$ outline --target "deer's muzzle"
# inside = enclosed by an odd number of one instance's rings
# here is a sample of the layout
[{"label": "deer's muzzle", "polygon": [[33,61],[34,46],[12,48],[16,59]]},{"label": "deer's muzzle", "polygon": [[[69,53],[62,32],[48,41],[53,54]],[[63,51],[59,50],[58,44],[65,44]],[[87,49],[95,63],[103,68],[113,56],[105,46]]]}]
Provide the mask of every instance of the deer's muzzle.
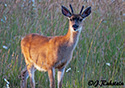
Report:
[{"label": "deer's muzzle", "polygon": [[75,31],[79,26],[75,24],[72,26]]}]

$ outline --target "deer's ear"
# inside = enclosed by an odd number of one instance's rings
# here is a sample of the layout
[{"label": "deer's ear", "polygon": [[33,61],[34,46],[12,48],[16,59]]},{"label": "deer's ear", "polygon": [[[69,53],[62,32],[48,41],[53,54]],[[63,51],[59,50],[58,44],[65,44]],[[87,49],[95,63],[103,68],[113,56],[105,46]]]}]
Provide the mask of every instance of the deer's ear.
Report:
[{"label": "deer's ear", "polygon": [[82,17],[85,18],[90,15],[91,11],[91,7],[87,7],[89,8],[86,8],[82,14]]},{"label": "deer's ear", "polygon": [[66,7],[62,6],[62,14],[67,17],[71,17],[71,13],[70,12]]}]

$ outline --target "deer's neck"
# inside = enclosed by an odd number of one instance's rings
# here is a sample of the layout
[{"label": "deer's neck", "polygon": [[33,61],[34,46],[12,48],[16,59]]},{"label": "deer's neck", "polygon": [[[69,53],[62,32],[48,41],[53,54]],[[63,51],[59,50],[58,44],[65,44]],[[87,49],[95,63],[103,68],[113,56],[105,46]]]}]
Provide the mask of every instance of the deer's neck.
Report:
[{"label": "deer's neck", "polygon": [[79,28],[78,31],[74,31],[72,28],[72,27],[69,26],[69,29],[66,35],[65,36],[68,42],[68,45],[72,47],[73,51],[74,50],[78,42],[80,33],[81,33],[82,27]]}]

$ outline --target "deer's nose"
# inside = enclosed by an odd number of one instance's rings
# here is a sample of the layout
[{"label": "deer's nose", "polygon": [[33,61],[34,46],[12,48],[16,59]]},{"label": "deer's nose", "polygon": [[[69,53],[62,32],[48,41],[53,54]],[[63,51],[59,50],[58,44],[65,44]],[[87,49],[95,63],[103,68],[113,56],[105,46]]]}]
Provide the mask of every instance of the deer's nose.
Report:
[{"label": "deer's nose", "polygon": [[75,24],[72,26],[74,29],[77,29],[79,26]]}]

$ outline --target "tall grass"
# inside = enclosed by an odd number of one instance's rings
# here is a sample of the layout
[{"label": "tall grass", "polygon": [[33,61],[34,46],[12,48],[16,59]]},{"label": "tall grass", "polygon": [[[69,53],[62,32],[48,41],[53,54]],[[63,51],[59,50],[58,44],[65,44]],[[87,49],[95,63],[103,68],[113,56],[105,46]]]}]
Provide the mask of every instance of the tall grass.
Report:
[{"label": "tall grass", "polygon": [[[20,80],[18,76],[20,75],[21,71],[25,66],[24,58],[21,52],[20,44],[21,38],[30,33],[37,33],[48,36],[61,35],[67,34],[68,26],[68,19],[61,14],[61,4],[69,8],[69,3],[71,3],[76,14],[80,11],[82,5],[85,5],[85,7],[90,6],[92,7],[92,12],[90,16],[85,20],[83,26],[84,28],[81,33],[79,42],[74,52],[72,61],[67,68],[71,68],[70,72],[65,72],[63,83],[63,88],[93,88],[88,85],[88,81],[91,80],[95,81],[96,80],[100,80],[104,79],[108,81],[112,80],[113,81],[120,81],[125,83],[125,77],[124,79],[125,70],[124,72],[125,66],[124,67],[125,53],[125,19],[124,21],[125,16],[124,2],[123,0],[81,0],[77,1],[73,0],[68,1],[66,0],[36,0],[33,2],[30,0],[4,0],[0,2],[0,88],[6,88],[6,84],[7,84],[4,80],[4,78],[8,80],[11,83],[9,84],[10,88],[20,88]],[[48,88],[49,82],[47,73],[36,71],[35,75],[36,83],[36,88]],[[106,88],[122,88],[125,86],[106,86]],[[30,87],[29,80],[28,82],[28,87]]]}]

